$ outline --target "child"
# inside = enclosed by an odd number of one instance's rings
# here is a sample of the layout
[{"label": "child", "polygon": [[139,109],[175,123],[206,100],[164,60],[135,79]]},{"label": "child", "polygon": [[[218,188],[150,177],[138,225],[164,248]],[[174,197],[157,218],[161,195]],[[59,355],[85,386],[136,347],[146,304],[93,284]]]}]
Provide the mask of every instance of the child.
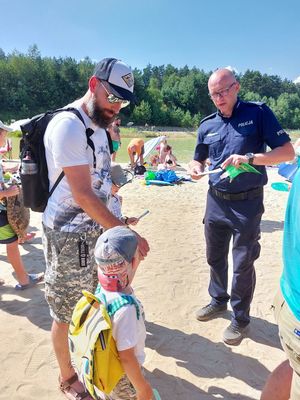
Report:
[{"label": "child", "polygon": [[[16,290],[23,290],[28,288],[43,280],[44,275],[43,273],[35,274],[28,274],[25,269],[20,254],[18,246],[18,237],[8,222],[7,216],[6,201],[7,197],[16,196],[19,192],[19,188],[15,185],[5,188],[4,184],[2,163],[0,158],[0,244],[6,244],[7,257],[15,271],[19,283],[15,287]],[[0,147],[5,144],[7,132],[11,131],[11,129],[0,121]],[[4,285],[4,280],[0,279],[0,285]]]},{"label": "child", "polygon": [[119,189],[126,184],[130,182],[130,179],[127,178],[119,164],[112,164],[111,168],[112,188],[111,194],[112,194],[111,198],[108,204],[109,210],[119,219],[123,222],[128,225],[135,225],[138,223],[139,219],[135,217],[130,217],[122,216],[122,197],[118,193]]},{"label": "child", "polygon": [[145,354],[144,350],[146,335],[143,307],[134,294],[131,284],[139,262],[139,255],[137,247],[138,243],[136,235],[133,231],[123,226],[119,226],[106,230],[99,238],[95,247],[95,259],[98,266],[98,276],[100,285],[95,293],[105,298],[107,305],[116,300],[121,299],[122,294],[130,295],[132,298],[132,304],[123,305],[112,317],[112,334],[115,340],[119,355],[125,374],[120,380],[112,392],[104,399],[133,400],[151,400],[153,395],[152,388],[143,375],[141,367],[145,359]]}]

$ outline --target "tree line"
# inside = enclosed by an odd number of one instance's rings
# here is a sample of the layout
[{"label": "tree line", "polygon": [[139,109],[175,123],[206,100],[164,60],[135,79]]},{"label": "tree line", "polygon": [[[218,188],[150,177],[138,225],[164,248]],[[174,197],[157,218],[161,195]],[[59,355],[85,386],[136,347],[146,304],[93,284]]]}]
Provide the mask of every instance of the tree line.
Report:
[{"label": "tree line", "polygon": [[[7,54],[0,48],[0,119],[7,122],[14,120],[30,117],[48,110],[61,107],[82,96],[87,89],[87,82],[93,71],[95,64],[88,57],[79,61],[69,57],[62,58],[50,57],[42,57],[37,46],[33,45],[28,50],[26,55],[17,51]],[[177,68],[171,65],[153,66],[149,64],[142,70],[134,68],[136,102],[121,111],[123,123],[132,122],[137,125],[150,125],[188,127],[196,128],[202,118],[216,110],[208,95],[207,84],[211,71],[206,72],[196,67],[190,68],[186,66],[182,68]],[[248,70],[244,73],[236,76],[241,84],[240,96],[243,100],[252,101],[263,101],[271,107],[284,128],[300,129],[300,85],[274,75],[263,74],[258,71]]]}]

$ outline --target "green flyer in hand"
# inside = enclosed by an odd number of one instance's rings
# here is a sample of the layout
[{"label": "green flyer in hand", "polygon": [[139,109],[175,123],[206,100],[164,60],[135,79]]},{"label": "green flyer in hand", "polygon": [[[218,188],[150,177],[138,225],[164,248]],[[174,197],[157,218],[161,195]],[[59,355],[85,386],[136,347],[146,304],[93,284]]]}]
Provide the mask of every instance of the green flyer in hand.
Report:
[{"label": "green flyer in hand", "polygon": [[223,179],[229,177],[230,181],[230,182],[235,178],[242,173],[248,172],[251,173],[262,174],[257,169],[247,163],[241,163],[239,167],[236,167],[232,165],[228,165],[225,169],[226,171],[221,175],[221,179]]}]

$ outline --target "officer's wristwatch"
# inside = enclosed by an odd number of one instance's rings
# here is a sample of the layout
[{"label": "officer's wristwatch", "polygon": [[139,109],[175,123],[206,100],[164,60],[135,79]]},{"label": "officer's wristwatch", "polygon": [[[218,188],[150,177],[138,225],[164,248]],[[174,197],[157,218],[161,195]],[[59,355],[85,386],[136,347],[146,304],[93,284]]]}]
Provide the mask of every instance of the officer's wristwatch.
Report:
[{"label": "officer's wristwatch", "polygon": [[248,164],[251,165],[253,164],[254,158],[255,157],[254,153],[246,153],[245,155],[248,159]]}]

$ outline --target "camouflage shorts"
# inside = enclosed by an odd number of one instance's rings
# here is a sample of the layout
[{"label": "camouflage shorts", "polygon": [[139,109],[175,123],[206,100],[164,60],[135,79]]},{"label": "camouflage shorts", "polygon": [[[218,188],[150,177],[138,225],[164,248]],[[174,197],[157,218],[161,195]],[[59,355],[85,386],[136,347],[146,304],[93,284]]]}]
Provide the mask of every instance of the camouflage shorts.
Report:
[{"label": "camouflage shorts", "polygon": [[98,238],[102,232],[100,229],[84,233],[72,233],[55,231],[44,226],[43,244],[46,263],[45,282],[45,297],[50,308],[50,314],[53,319],[59,322],[70,323],[74,307],[82,295],[82,290],[86,290],[94,292],[98,282],[94,252],[95,245]]},{"label": "camouflage shorts", "polygon": [[136,391],[126,375],[124,375],[113,390],[109,395],[107,395],[103,393],[99,396],[102,400],[136,400],[137,398]]}]

